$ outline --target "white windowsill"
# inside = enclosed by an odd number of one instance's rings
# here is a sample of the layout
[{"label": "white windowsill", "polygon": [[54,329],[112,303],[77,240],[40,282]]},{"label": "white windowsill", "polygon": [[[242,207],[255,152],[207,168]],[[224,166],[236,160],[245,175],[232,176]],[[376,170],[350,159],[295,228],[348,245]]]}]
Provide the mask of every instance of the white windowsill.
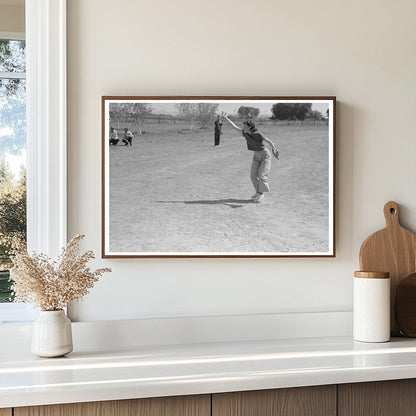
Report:
[{"label": "white windowsill", "polygon": [[0,303],[0,325],[12,325],[19,324],[19,325],[32,322],[36,316],[36,312],[33,308],[31,304],[17,303]]},{"label": "white windowsill", "polygon": [[349,337],[322,338],[240,341],[156,346],[141,346],[112,350],[103,346],[98,350],[78,350],[61,359],[42,359],[31,356],[30,353],[0,354],[0,407],[12,407],[36,405],[182,395],[323,385],[412,378],[416,378],[416,339],[397,338],[388,343],[370,344],[355,342]]}]

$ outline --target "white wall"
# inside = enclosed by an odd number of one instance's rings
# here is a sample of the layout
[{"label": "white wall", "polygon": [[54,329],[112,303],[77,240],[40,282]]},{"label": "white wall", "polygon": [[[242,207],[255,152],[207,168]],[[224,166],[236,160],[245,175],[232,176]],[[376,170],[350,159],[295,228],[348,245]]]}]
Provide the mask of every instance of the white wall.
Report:
[{"label": "white wall", "polygon": [[352,272],[358,268],[358,253],[362,240],[372,232],[384,226],[383,204],[392,198],[401,205],[402,223],[416,231],[416,146],[415,142],[416,102],[416,26],[414,22],[416,3],[412,0],[393,2],[386,0],[314,0],[280,1],[258,0],[182,0],[157,2],[129,0],[69,0],[68,5],[68,36],[69,216],[69,236],[81,232],[86,234],[84,248],[93,249],[100,258],[101,227],[100,172],[100,96],[109,95],[336,95],[338,99],[337,184],[337,257],[333,259],[136,259],[99,260],[94,265],[112,266],[113,273],[105,276],[71,314],[82,321],[90,320],[232,314],[278,313],[352,310]]}]

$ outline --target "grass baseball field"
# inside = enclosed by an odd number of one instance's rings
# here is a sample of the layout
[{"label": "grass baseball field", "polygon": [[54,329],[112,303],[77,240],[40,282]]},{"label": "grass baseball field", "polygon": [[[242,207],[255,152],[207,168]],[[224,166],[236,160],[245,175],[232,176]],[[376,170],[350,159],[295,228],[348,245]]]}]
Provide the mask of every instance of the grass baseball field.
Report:
[{"label": "grass baseball field", "polygon": [[110,252],[139,253],[195,253],[199,252],[220,253],[307,253],[327,252],[329,248],[328,209],[328,125],[276,125],[270,124],[259,126],[259,130],[273,141],[280,152],[280,161],[273,158],[269,181],[271,189],[260,204],[253,203],[249,197],[255,192],[249,177],[252,154],[247,148],[245,141],[236,131],[224,123],[220,146],[214,147],[214,129],[190,129],[185,126],[170,124],[145,124],[143,136],[135,136],[132,146],[111,146],[109,150],[110,167],[110,200],[109,204],[110,226],[109,232]]}]

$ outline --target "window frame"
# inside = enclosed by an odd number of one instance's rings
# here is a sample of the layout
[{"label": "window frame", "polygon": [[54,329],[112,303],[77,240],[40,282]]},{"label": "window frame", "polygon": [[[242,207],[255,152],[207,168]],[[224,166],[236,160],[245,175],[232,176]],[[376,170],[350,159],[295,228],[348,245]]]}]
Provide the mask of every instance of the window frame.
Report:
[{"label": "window frame", "polygon": [[[25,0],[25,33],[2,32],[1,35],[16,36],[22,36],[26,41],[26,90],[27,160],[26,164],[27,176],[27,243],[29,252],[41,252],[55,258],[67,241],[67,104],[66,43],[66,0]],[[15,303],[0,304],[0,324],[32,321],[36,313],[31,305]]]},{"label": "window frame", "polygon": [[66,139],[67,131],[66,114],[67,110],[66,71],[66,0],[26,0],[26,38],[27,60],[26,64],[27,80],[27,147],[28,201],[28,250],[42,252],[55,258],[67,239],[67,158]]}]

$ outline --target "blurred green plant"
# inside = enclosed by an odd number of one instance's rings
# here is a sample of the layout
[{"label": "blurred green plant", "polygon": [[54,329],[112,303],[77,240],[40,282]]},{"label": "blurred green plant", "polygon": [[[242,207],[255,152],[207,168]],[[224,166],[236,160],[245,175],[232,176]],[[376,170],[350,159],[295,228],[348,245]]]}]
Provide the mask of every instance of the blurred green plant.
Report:
[{"label": "blurred green plant", "polygon": [[11,287],[12,282],[10,280],[10,275],[8,270],[0,270],[0,303],[4,303],[13,301],[14,296]]},{"label": "blurred green plant", "polygon": [[9,274],[8,270],[12,265],[11,257],[15,248],[25,245],[26,239],[26,170],[22,168],[20,179],[15,180],[7,164],[4,160],[0,162],[0,302],[8,302],[12,300],[13,296],[10,288],[12,283],[9,279]]}]

